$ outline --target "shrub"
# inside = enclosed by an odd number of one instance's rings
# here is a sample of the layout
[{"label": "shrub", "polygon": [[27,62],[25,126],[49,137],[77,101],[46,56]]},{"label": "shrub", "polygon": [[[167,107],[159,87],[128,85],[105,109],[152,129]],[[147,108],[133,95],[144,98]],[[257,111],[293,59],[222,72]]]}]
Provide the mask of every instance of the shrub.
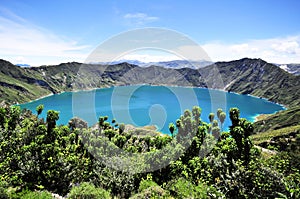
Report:
[{"label": "shrub", "polygon": [[5,188],[0,186],[0,199],[8,199],[9,197],[6,189]]},{"label": "shrub", "polygon": [[139,187],[139,191],[141,192],[146,189],[154,186],[158,186],[157,183],[151,180],[142,180],[140,183]]},{"label": "shrub", "polygon": [[[31,191],[26,189],[21,192],[14,192],[10,194],[8,198],[15,199],[21,199],[19,198],[24,199],[53,199],[53,196],[47,191]],[[0,197],[1,199],[1,195]]]},{"label": "shrub", "polygon": [[50,195],[52,194],[46,191],[30,191],[28,192],[21,196],[23,197],[20,198],[25,199],[53,199],[52,195]]},{"label": "shrub", "polygon": [[164,189],[157,185],[154,185],[145,189],[139,193],[131,197],[130,199],[140,199],[149,198],[147,199],[168,198],[170,196],[168,191],[164,190]]},{"label": "shrub", "polygon": [[9,195],[7,191],[8,187],[8,183],[4,181],[0,181],[0,199],[8,199],[9,197]]},{"label": "shrub", "polygon": [[184,178],[181,178],[176,181],[170,181],[170,182],[167,186],[172,196],[176,198],[225,198],[225,195],[220,192],[215,188],[211,186],[209,186],[205,184],[201,184],[201,183],[197,186],[192,183]]},{"label": "shrub", "polygon": [[96,188],[93,184],[86,182],[85,182],[80,185],[81,186],[76,186],[72,188],[69,194],[69,197],[67,198],[74,199],[107,199],[111,198],[109,192],[101,188]]},{"label": "shrub", "polygon": [[[196,194],[195,191],[195,185],[194,185],[190,182],[182,178],[181,178],[176,181],[170,181],[168,185],[167,185],[169,192],[170,190],[171,195],[175,197],[176,198],[204,198],[206,194],[205,193],[201,193],[200,190],[196,190],[200,192]],[[201,197],[202,196],[204,197]]]}]

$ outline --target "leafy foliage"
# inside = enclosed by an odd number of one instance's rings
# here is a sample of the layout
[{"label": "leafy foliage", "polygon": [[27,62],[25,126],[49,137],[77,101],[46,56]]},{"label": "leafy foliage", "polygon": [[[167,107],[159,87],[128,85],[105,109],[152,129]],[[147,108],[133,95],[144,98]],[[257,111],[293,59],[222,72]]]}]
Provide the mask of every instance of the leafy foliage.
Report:
[{"label": "leafy foliage", "polygon": [[[236,108],[230,109],[229,116],[232,122],[229,132],[221,132],[222,124],[227,116],[222,110],[218,110],[216,119],[212,119],[212,125],[201,121],[201,108],[193,107],[192,111],[186,109],[176,122],[169,125],[172,136],[157,134],[138,134],[126,129],[124,124],[111,120],[106,116],[99,118],[97,127],[89,128],[86,122],[78,118],[71,119],[68,125],[56,125],[60,112],[49,110],[46,119],[37,117],[42,110],[42,106],[37,107],[37,115],[14,106],[5,106],[0,109],[0,194],[2,198],[31,197],[49,197],[49,191],[63,195],[69,194],[69,198],[162,198],[174,197],[179,198],[261,198],[288,197],[295,198],[299,197],[299,154],[293,152],[294,147],[289,148],[288,152],[281,152],[268,158],[262,158],[258,149],[254,147],[250,137],[253,131],[253,124],[240,117],[240,111]],[[126,166],[116,157],[121,157],[134,164]],[[160,169],[146,170],[152,167]]]},{"label": "leafy foliage", "polygon": [[26,190],[22,192],[11,197],[19,197],[23,199],[53,199],[53,197],[50,192],[44,191],[28,191]]},{"label": "leafy foliage", "polygon": [[72,199],[76,199],[80,198],[85,199],[85,198],[90,199],[107,199],[111,198],[110,195],[110,193],[105,190],[101,188],[97,188],[92,184],[85,182],[78,186],[74,186],[71,190],[69,194],[68,198]]}]

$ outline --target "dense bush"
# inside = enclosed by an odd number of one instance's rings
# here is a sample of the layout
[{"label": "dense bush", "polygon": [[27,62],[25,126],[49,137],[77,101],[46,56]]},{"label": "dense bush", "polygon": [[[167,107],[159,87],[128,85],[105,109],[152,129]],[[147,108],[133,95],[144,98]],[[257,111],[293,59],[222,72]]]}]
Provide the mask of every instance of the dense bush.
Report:
[{"label": "dense bush", "polygon": [[189,181],[183,178],[179,178],[178,180],[172,181],[169,182],[166,187],[169,191],[173,197],[178,198],[204,198],[225,198],[225,195],[220,192],[215,188],[211,186],[208,186],[202,183],[199,183],[199,185],[196,185]]},{"label": "dense bush", "polygon": [[[175,123],[169,125],[172,136],[157,134],[141,134],[137,135],[133,132],[127,131],[124,124],[117,124],[114,118],[110,124],[108,116],[100,117],[97,127],[89,128],[86,122],[78,118],[74,118],[66,125],[55,125],[60,115],[55,111],[48,111],[46,118],[39,118],[44,106],[37,107],[38,116],[14,106],[0,107],[0,198],[46,198],[50,196],[48,191],[72,198],[169,198],[258,198],[291,197],[296,199],[299,195],[299,153],[290,151],[266,158],[262,158],[259,150],[255,148],[249,136],[254,131],[251,123],[239,117],[241,112],[236,108],[230,109],[229,116],[232,122],[229,132],[219,132],[226,116],[220,109],[215,115],[210,115],[211,125],[201,121],[201,111],[200,107],[194,107],[192,111],[186,110]],[[137,163],[126,167],[119,161],[118,157],[127,157],[128,162]],[[141,154],[140,159],[132,158],[126,154]],[[152,165],[159,169],[145,173]],[[107,157],[107,150],[111,153]],[[160,168],[162,164],[166,166]]]},{"label": "dense bush", "polygon": [[155,181],[149,180],[143,180],[140,182],[139,189],[140,192],[146,189],[154,186],[158,186],[157,183],[153,182]]},{"label": "dense bush", "polygon": [[12,197],[13,198],[30,199],[53,199],[53,197],[50,192],[44,191],[24,191]]},{"label": "dense bush", "polygon": [[2,181],[0,181],[0,199],[8,199],[9,197],[9,195],[7,191],[8,187],[8,184],[6,182]]},{"label": "dense bush", "polygon": [[131,199],[135,199],[152,198],[166,198],[170,197],[169,191],[165,190],[155,182],[152,180],[152,176],[148,174],[147,177],[147,179],[144,179],[140,182],[138,192],[139,190],[139,193],[134,195],[135,196],[130,197]]},{"label": "dense bush", "polygon": [[85,182],[83,183],[82,183],[78,186],[74,186],[71,190],[68,196],[69,199],[107,199],[111,198],[109,192],[101,188],[96,188],[93,184]]}]

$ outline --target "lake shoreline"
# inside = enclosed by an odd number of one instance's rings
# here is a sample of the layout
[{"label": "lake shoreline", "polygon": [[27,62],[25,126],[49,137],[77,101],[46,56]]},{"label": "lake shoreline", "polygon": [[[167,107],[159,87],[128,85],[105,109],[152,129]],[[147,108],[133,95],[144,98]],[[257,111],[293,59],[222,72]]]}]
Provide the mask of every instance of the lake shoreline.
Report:
[{"label": "lake shoreline", "polygon": [[[219,89],[203,87],[186,86],[182,86],[163,84],[159,85],[149,84],[130,84],[126,85],[114,85],[103,87],[92,88],[81,90],[76,90],[78,89],[71,91],[64,91],[57,93],[51,93],[47,95],[42,96],[36,99],[34,99],[30,101],[22,103],[21,104],[24,104],[39,100],[53,95],[58,95],[66,93],[91,91],[95,91],[99,89],[113,88],[116,87],[135,86],[154,86],[161,87],[159,86],[172,87],[178,88],[180,87],[185,88],[189,88],[193,89],[195,88],[206,89],[214,91],[219,91],[227,93],[232,93],[238,95],[244,95],[256,98],[265,100],[271,103],[273,103],[280,106],[286,110],[288,109],[286,105],[275,102],[272,101],[266,98],[253,95],[249,94],[243,94],[231,91],[227,91],[223,89]],[[19,105],[21,105],[20,104],[16,104]]]},{"label": "lake shoreline", "polygon": [[[221,108],[228,113],[230,108],[235,107],[240,108],[243,117],[247,118],[250,122],[255,122],[256,113],[272,113],[283,109],[282,106],[276,104],[260,98],[233,93],[226,92],[222,90],[182,86],[175,86],[138,84],[127,86],[129,85],[114,86],[102,88],[97,88],[86,90],[66,91],[56,94],[51,94],[21,105],[21,107],[34,111],[39,104],[45,104],[45,110],[56,110],[61,112],[59,124],[65,124],[73,117],[77,116],[88,122],[89,126],[93,125],[98,121],[97,117],[106,115],[110,118],[115,118],[121,122],[128,124],[137,124],[133,126],[139,127],[156,124],[157,126],[156,130],[169,135],[167,124],[174,122],[182,115],[185,109],[192,109],[193,106],[201,106],[203,115],[207,115],[211,112],[215,112],[217,108]],[[206,117],[200,117],[204,122],[208,122]],[[227,118],[226,126],[230,126],[230,122]],[[90,115],[86,115],[85,110],[89,110]],[[256,107],[254,110],[248,107]],[[46,117],[46,111],[42,117]],[[265,106],[269,107],[264,111]],[[74,102],[74,92],[76,97]],[[117,114],[121,114],[119,119]],[[166,120],[165,123],[160,123]]]}]

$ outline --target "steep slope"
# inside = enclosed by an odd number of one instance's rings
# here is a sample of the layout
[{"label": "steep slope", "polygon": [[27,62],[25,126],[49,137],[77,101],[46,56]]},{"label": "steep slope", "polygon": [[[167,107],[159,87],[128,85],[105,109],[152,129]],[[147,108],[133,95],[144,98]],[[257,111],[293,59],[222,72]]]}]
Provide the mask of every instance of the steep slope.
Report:
[{"label": "steep slope", "polygon": [[251,136],[254,143],[262,147],[267,148],[269,147],[274,148],[280,151],[286,151],[294,153],[299,155],[300,143],[300,106],[293,108],[283,111],[278,112],[278,113],[261,117],[258,121],[254,123],[254,132],[255,134]]},{"label": "steep slope", "polygon": [[281,129],[286,127],[300,125],[300,106],[298,106],[287,110],[281,111],[271,115],[267,115],[263,117],[254,123],[255,131],[254,133],[258,133],[267,131]]},{"label": "steep slope", "polygon": [[[215,64],[219,70],[225,85],[225,90],[231,91],[243,94],[250,94],[255,96],[267,98],[271,101],[283,104],[289,106],[300,105],[300,77],[292,75],[276,66],[268,63],[260,59],[249,59],[245,58],[240,60],[229,62],[219,62]],[[209,66],[204,69],[209,71]]]},{"label": "steep slope", "polygon": [[196,70],[190,68],[172,69],[156,66],[144,67],[123,63],[112,65],[99,65],[83,64],[74,62],[51,66],[46,66],[26,68],[21,68],[3,60],[0,63],[1,85],[0,83],[1,98],[12,102],[16,101],[23,102],[37,98],[50,93],[58,93],[64,91],[80,90],[118,85],[141,84],[168,85],[189,86],[215,88],[243,94],[249,94],[265,98],[289,106],[300,105],[300,76],[295,76],[290,74],[276,66],[259,59],[248,59],[244,59],[228,62],[218,62],[212,65]]},{"label": "steep slope", "polygon": [[45,81],[40,78],[38,73],[33,73],[27,69],[21,68],[1,59],[0,61],[0,91],[1,101],[4,100],[14,103],[22,102],[31,100],[51,93],[51,89]]}]

